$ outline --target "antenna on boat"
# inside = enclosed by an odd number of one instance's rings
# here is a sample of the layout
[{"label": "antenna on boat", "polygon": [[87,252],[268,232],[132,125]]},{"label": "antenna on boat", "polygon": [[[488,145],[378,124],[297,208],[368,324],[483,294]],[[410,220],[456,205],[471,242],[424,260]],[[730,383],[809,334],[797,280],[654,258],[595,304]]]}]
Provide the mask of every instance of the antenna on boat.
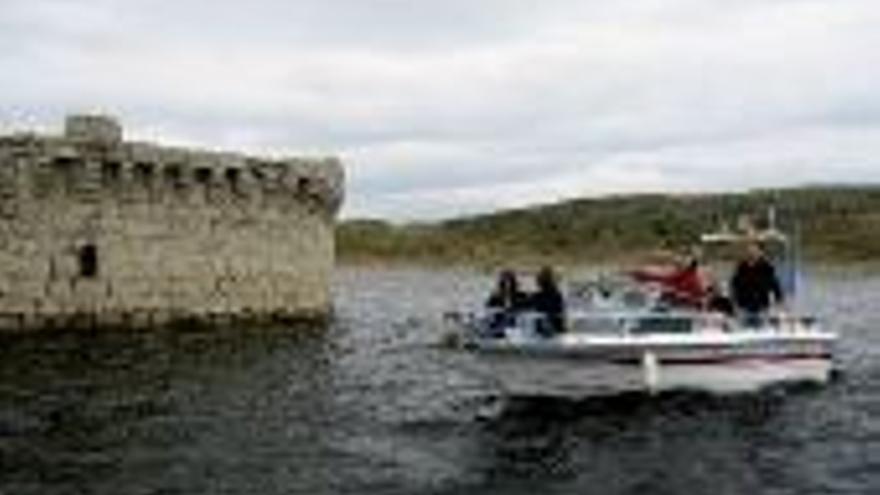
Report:
[{"label": "antenna on boat", "polygon": [[802,266],[801,224],[795,219],[792,224],[791,241],[789,244],[790,255],[790,264],[792,272],[791,277],[791,283],[789,295],[792,299],[796,296],[798,289],[801,284],[803,275]]},{"label": "antenna on boat", "polygon": [[798,291],[801,274],[801,261],[799,224],[796,219],[791,219],[785,233],[777,227],[778,218],[776,205],[772,205],[768,207],[767,218],[768,224],[767,231],[778,234],[783,239],[781,257],[778,261],[781,263],[779,276],[783,291],[788,299],[794,299]]}]

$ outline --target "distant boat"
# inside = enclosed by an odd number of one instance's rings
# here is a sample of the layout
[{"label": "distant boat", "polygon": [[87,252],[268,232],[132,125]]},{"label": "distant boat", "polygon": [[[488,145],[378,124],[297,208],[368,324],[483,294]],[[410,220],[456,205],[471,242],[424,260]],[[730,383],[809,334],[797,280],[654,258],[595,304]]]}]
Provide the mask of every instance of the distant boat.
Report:
[{"label": "distant boat", "polygon": [[[832,375],[837,334],[825,328],[819,320],[810,315],[771,314],[747,325],[737,317],[701,310],[670,307],[664,304],[656,291],[623,279],[604,279],[581,285],[575,297],[570,297],[566,332],[549,337],[542,336],[536,331],[542,317],[533,313],[520,313],[506,320],[503,328],[491,328],[497,320],[491,312],[452,313],[446,317],[459,337],[460,349],[472,355],[474,365],[478,366],[510,394],[594,396],[636,391],[657,392],[675,390],[691,390],[725,393],[747,392],[786,382],[827,382]],[[736,233],[726,230],[701,236],[704,246],[735,245],[750,242],[774,243],[782,249],[778,266],[793,267],[796,252],[789,237],[771,225],[768,229]],[[782,283],[788,287],[788,299],[794,298],[795,285]]]}]

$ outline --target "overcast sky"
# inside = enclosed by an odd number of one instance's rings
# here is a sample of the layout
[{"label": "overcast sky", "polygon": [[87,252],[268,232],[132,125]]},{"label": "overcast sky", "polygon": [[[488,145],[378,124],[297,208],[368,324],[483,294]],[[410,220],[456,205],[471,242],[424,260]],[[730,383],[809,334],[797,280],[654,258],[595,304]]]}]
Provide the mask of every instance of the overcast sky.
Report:
[{"label": "overcast sky", "polygon": [[109,112],[121,117],[131,137],[272,154],[339,154],[347,164],[348,192],[344,215],[407,219],[437,218],[576,197],[622,192],[729,190],[823,182],[880,182],[880,3],[876,0],[448,0],[438,1],[394,0],[0,0],[0,132],[23,127],[57,131],[64,113],[79,111]]}]

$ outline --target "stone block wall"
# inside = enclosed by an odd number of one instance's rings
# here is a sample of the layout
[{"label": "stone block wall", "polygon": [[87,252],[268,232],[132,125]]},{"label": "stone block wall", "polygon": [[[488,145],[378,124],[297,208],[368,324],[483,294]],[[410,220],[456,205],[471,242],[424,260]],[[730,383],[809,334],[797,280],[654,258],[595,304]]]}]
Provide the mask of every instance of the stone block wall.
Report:
[{"label": "stone block wall", "polygon": [[0,135],[0,327],[28,328],[50,326],[153,326],[180,320],[213,321],[291,319],[323,316],[331,308],[330,279],[334,263],[334,221],[343,197],[343,170],[337,158],[272,160],[235,154],[166,147],[122,140],[121,128],[109,118],[88,116],[69,118],[63,136]]}]

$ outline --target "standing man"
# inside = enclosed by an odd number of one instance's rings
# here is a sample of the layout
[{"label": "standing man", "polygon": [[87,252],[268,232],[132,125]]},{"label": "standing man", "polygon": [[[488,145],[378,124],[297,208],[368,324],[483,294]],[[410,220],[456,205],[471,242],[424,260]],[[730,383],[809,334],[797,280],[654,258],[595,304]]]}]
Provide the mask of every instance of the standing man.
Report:
[{"label": "standing man", "polygon": [[747,325],[756,326],[760,323],[761,316],[773,305],[782,304],[784,299],[780,284],[773,266],[766,258],[760,246],[756,243],[749,243],[746,249],[746,256],[738,265],[731,281],[731,293],[738,310],[744,313]]}]

